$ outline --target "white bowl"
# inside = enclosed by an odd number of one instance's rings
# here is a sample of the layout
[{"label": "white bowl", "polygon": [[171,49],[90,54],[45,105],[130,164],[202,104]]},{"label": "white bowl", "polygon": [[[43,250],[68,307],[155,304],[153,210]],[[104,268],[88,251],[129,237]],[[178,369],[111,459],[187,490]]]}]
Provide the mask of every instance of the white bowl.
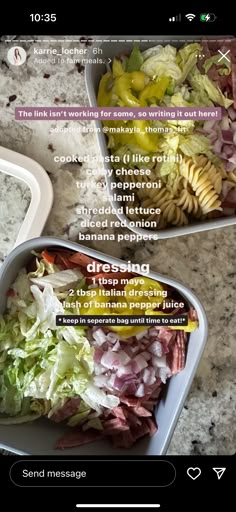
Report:
[{"label": "white bowl", "polygon": [[[65,427],[45,419],[21,425],[0,426],[0,446],[4,448],[19,454],[50,455],[91,455],[161,455],[166,453],[177,422],[191,385],[207,339],[207,320],[205,312],[200,302],[190,289],[174,280],[150,271],[149,277],[167,284],[175,288],[197,312],[199,320],[199,328],[195,331],[190,333],[187,352],[186,365],[183,371],[171,378],[156,410],[156,418],[158,426],[158,432],[151,438],[147,437],[138,441],[130,450],[113,448],[108,441],[101,441],[75,448],[62,450],[55,450],[55,443],[65,430]],[[21,268],[32,258],[31,250],[41,251],[46,248],[53,248],[58,247],[77,251],[111,264],[120,264],[125,262],[68,241],[49,237],[40,237],[23,243],[12,251],[5,261],[0,271],[0,313],[4,312],[6,305],[6,294]]]},{"label": "white bowl", "polygon": [[[172,227],[165,229],[153,230],[141,228],[131,225],[130,219],[124,214],[117,211],[123,204],[113,199],[111,202],[112,207],[116,210],[116,215],[130,230],[139,235],[152,237],[157,234],[159,239],[163,239],[219,228],[236,224],[236,216],[220,218],[206,221],[198,222],[180,227]],[[139,45],[141,50],[145,50],[158,44],[171,44],[178,47],[186,41],[191,42],[193,38],[190,36],[176,36],[172,37],[164,36],[116,36],[117,42],[110,42],[107,36],[107,42],[95,46],[102,48],[102,59],[112,59],[123,52],[130,53],[133,47],[133,42],[139,40]],[[85,69],[85,78],[89,101],[92,107],[97,107],[97,102],[96,98],[97,96],[98,86],[101,78],[107,70],[105,64],[95,64],[87,63]],[[96,120],[98,142],[103,157],[109,156],[105,134],[102,131],[102,123]],[[115,193],[111,186],[116,179],[113,172],[111,177],[105,176],[108,193],[111,196]],[[202,39],[202,36],[195,36],[194,41]],[[118,194],[122,194],[121,189]],[[115,36],[111,36],[111,40]],[[146,40],[146,42],[141,41]]]},{"label": "white bowl", "polygon": [[33,238],[40,235],[43,229],[51,209],[53,201],[53,189],[52,184],[46,172],[40,164],[28,157],[3,147],[0,147],[0,172],[10,175],[26,183],[30,189],[31,193],[31,201],[23,222],[17,236],[14,246],[15,247],[27,239]]}]

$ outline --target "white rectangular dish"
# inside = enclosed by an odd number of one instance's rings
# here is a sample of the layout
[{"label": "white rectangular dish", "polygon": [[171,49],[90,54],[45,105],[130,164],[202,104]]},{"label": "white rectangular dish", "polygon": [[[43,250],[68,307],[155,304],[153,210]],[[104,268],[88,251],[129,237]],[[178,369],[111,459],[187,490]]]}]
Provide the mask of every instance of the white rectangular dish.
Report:
[{"label": "white rectangular dish", "polygon": [[15,248],[21,243],[26,240],[40,235],[43,229],[51,209],[53,201],[53,190],[51,182],[45,170],[35,161],[23,155],[3,147],[0,147],[0,172],[4,173],[24,182],[30,188],[31,196],[31,201],[23,222],[21,226],[14,244]]},{"label": "white rectangular dish", "polygon": [[[82,455],[162,455],[166,452],[180,414],[188,393],[207,340],[207,321],[204,309],[199,300],[192,291],[180,283],[174,280],[150,271],[148,277],[166,284],[176,289],[197,312],[200,327],[189,335],[186,363],[184,370],[170,379],[156,411],[156,418],[158,426],[158,431],[152,438],[140,440],[130,449],[113,449],[108,441],[101,441],[76,448],[66,449],[62,452],[54,448],[57,439],[63,434],[65,427],[47,420],[39,420],[32,423],[17,425],[0,426],[0,446],[18,454],[47,455]],[[25,242],[13,250],[6,259],[0,271],[0,313],[4,313],[6,305],[6,293],[15,279],[20,269],[26,265],[32,257],[32,250],[40,251],[44,249],[64,248],[77,252],[78,251],[107,263],[121,265],[122,261],[72,242],[50,237],[41,237]]]},{"label": "white rectangular dish", "polygon": [[[166,45],[171,44],[177,48],[185,42],[190,42],[202,39],[202,36],[195,36],[194,38],[190,36],[158,36],[142,36],[116,36],[107,37],[105,42],[99,44],[102,51],[102,57],[104,62],[109,59],[109,63],[116,56],[123,53],[128,54],[131,52],[134,42],[138,42],[141,52],[158,44]],[[164,239],[228,226],[236,224],[236,215],[203,221],[197,221],[193,224],[189,224],[185,226],[154,230],[147,229],[138,227],[132,224],[130,220],[124,213],[120,213],[119,209],[123,204],[112,198],[111,205],[115,210],[118,218],[129,229],[139,235],[152,238],[153,235],[158,235],[158,239]],[[90,104],[93,108],[97,106],[97,99],[98,86],[101,78],[107,70],[105,63],[94,64],[86,63],[85,73],[86,85]],[[98,130],[97,135],[101,153],[104,158],[110,155],[107,146],[106,137],[102,130],[102,123],[99,121],[95,121]],[[108,194],[112,197],[114,190],[110,187],[115,180],[114,172],[111,177],[105,176]],[[117,43],[112,39],[115,37]]]}]

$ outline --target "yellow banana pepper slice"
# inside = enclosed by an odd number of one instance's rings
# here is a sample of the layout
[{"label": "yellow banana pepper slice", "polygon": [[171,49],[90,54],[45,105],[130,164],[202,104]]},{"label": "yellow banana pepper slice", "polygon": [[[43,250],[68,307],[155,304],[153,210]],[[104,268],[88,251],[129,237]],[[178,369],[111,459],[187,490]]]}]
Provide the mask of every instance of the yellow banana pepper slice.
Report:
[{"label": "yellow banana pepper slice", "polygon": [[112,90],[111,83],[112,85],[112,74],[111,72],[107,72],[107,73],[103,75],[100,81],[99,85],[98,94],[97,98],[98,106],[103,107],[109,106],[111,102]]},{"label": "yellow banana pepper slice", "polygon": [[[107,304],[106,305],[107,300],[106,297],[102,296],[99,292],[100,288],[97,288],[92,291],[96,292],[96,296],[91,297],[88,292],[85,296],[81,297],[80,298],[81,307],[80,308],[80,314],[83,315],[109,315],[111,314],[111,310]],[[88,304],[87,306],[84,304]]]},{"label": "yellow banana pepper slice", "polygon": [[116,78],[124,74],[124,70],[122,64],[122,63],[119,59],[115,58],[113,61],[112,68],[112,70],[114,78]]},{"label": "yellow banana pepper slice", "polygon": [[139,120],[136,120],[132,121],[134,126],[140,130],[136,132],[135,133],[136,141],[141,148],[149,152],[156,152],[158,149],[158,134],[154,133],[150,133],[146,131],[146,127],[150,126],[150,122],[149,121]]},{"label": "yellow banana pepper slice", "polygon": [[136,277],[129,280],[124,289],[126,293],[126,299],[128,303],[133,302],[138,303],[142,303],[146,302],[146,304],[152,304],[154,308],[156,308],[156,303],[162,304],[164,299],[163,292],[163,287],[159,282],[154,280],[150,278],[142,277]]},{"label": "yellow banana pepper slice", "polygon": [[139,96],[140,103],[144,105],[145,107],[146,102],[145,100],[153,98],[157,98],[155,99],[160,100],[162,99],[169,84],[170,79],[167,77],[163,76],[158,79],[158,81],[149,83],[141,92]]},{"label": "yellow banana pepper slice", "polygon": [[139,92],[144,88],[147,82],[147,76],[143,72],[139,71],[135,71],[131,73],[124,73],[120,76],[116,78],[115,83],[115,92],[124,103],[124,105],[131,107],[136,107],[140,106],[139,100],[132,94],[131,90]]}]

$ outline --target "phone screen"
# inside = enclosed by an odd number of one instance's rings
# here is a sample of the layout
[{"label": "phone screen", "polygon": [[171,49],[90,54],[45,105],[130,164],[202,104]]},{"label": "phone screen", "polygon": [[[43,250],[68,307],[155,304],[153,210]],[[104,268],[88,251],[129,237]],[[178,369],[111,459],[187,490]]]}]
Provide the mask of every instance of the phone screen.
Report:
[{"label": "phone screen", "polygon": [[[127,35],[98,35],[82,21],[78,35],[71,19],[63,19],[60,13],[25,13],[19,35],[1,35],[0,110],[0,235],[0,441],[8,499],[11,488],[18,497],[39,487],[60,501],[68,493],[70,511],[76,508],[161,508],[168,511],[174,495],[184,508],[188,501],[181,496],[184,488],[195,491],[198,501],[204,486],[216,491],[217,500],[229,484],[233,474],[235,447],[235,358],[234,354],[235,300],[235,274],[234,240],[236,217],[236,44],[234,34],[221,12],[199,12],[163,13],[163,24],[159,35],[129,35],[130,29],[115,30]],[[1,29],[3,34],[13,32],[13,21]],[[140,33],[158,33],[146,27]]]}]

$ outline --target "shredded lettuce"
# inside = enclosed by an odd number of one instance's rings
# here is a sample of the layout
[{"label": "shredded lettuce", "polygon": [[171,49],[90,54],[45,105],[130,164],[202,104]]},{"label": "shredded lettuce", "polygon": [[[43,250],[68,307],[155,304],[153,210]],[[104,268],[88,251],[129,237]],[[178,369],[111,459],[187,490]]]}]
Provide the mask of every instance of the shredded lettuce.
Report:
[{"label": "shredded lettuce", "polygon": [[213,82],[209,78],[207,75],[202,75],[199,70],[195,67],[189,74],[188,79],[192,87],[200,93],[203,91],[208,95],[209,99],[215,103],[224,107],[227,109],[229,106],[233,104],[233,100],[231,100],[224,96],[219,87],[215,86]]},{"label": "shredded lettuce", "polygon": [[45,273],[46,272],[47,274],[51,274],[59,271],[59,267],[54,264],[49,262],[43,258],[39,261],[40,260],[36,259],[36,265],[37,267],[35,271],[29,273],[28,276],[32,278],[37,277],[42,277]]},{"label": "shredded lettuce", "polygon": [[187,45],[179,50],[177,56],[177,61],[182,71],[182,72],[181,76],[177,83],[182,83],[187,77],[189,73],[197,63],[198,55],[199,51],[201,51],[202,47],[197,43],[193,43]]},{"label": "shredded lettuce", "polygon": [[44,287],[49,284],[54,288],[52,289],[57,289],[61,290],[66,289],[66,287],[75,285],[83,276],[79,270],[75,269],[68,269],[62,271],[56,272],[40,277],[32,278],[31,276],[31,281],[41,287]]},{"label": "shredded lettuce", "polygon": [[82,430],[85,431],[91,428],[102,431],[103,429],[102,423],[100,419],[97,417],[98,418],[94,418],[90,419],[83,425]]},{"label": "shredded lettuce", "polygon": [[179,134],[174,133],[165,134],[162,142],[160,146],[161,151],[165,154],[168,159],[167,161],[162,163],[158,165],[157,176],[162,177],[167,175],[171,173],[177,173],[177,168],[176,157],[178,152],[179,142]]},{"label": "shredded lettuce", "polygon": [[191,55],[195,55],[197,58],[200,51],[201,53],[202,47],[199,43],[191,43],[189,44],[188,44],[179,49],[177,55],[177,60],[180,65],[181,69],[185,65]]},{"label": "shredded lettuce", "polygon": [[182,152],[187,156],[192,156],[198,154],[207,154],[210,150],[210,143],[208,138],[201,134],[199,134],[193,133],[195,134],[191,134],[184,136],[180,136],[180,145],[179,147]]},{"label": "shredded lettuce", "polygon": [[91,410],[89,406],[82,400],[81,399],[78,412],[71,417],[68,421],[67,423],[70,427],[74,427],[85,422],[88,418],[88,417],[91,412]]},{"label": "shredded lettuce", "polygon": [[219,54],[217,55],[215,55],[205,60],[203,67],[206,74],[207,74],[210,69],[213,65],[215,65],[219,67],[218,71],[219,75],[229,75],[231,71],[231,62],[229,62],[226,58],[225,60],[226,62],[219,61]]},{"label": "shredded lettuce", "polygon": [[98,412],[101,412],[101,408],[103,407],[111,409],[117,406],[120,402],[119,398],[111,394],[106,394],[103,390],[98,388],[92,383],[91,383],[84,392],[80,393],[83,399],[90,407]]},{"label": "shredded lettuce", "polygon": [[[12,286],[14,294],[8,298],[7,313],[0,317],[0,412],[5,423],[15,422],[16,417],[21,418],[16,422],[31,421],[44,413],[43,403],[48,400],[51,407],[55,406],[59,401],[71,397],[79,396],[81,392],[85,391],[92,378],[94,368],[93,355],[94,350],[85,335],[86,331],[81,327],[56,327],[56,315],[64,313],[64,308],[55,293],[51,284],[47,284],[41,290],[43,275],[46,269],[45,264],[40,261],[36,272],[27,274],[25,269],[20,272]],[[47,282],[52,275],[54,280],[57,273],[58,283],[62,283],[65,275],[62,270],[62,278],[58,277],[60,273],[57,268],[50,268],[54,272],[45,276]],[[32,275],[36,276],[35,280],[39,279],[39,283],[32,284]],[[78,272],[75,278],[79,278]]]},{"label": "shredded lettuce", "polygon": [[157,53],[147,58],[144,62],[141,67],[141,71],[147,74],[149,77],[154,78],[162,76],[172,77],[176,80],[180,80],[182,73],[180,67],[176,63],[176,55],[177,51],[174,47],[170,45],[166,45],[165,47],[161,47]]},{"label": "shredded lettuce", "polygon": [[148,49],[142,52],[143,59],[146,60],[151,57],[159,53],[163,48],[163,46],[161,45],[157,45],[154,47],[148,48]]}]

